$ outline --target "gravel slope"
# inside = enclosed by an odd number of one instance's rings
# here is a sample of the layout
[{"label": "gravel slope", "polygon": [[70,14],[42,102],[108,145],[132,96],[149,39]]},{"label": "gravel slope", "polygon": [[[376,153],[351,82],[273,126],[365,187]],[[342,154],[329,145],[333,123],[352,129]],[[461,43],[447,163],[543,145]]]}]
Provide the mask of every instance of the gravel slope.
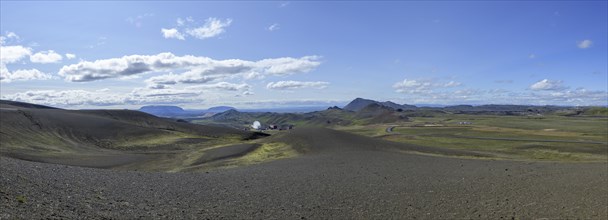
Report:
[{"label": "gravel slope", "polygon": [[108,170],[32,162],[0,157],[0,219],[25,218],[114,218],[119,219],[150,218],[275,219],[434,219],[457,218],[491,219],[532,218],[585,218],[608,219],[608,167],[606,163],[565,163],[471,160],[424,156],[356,148],[356,149],[313,154],[251,166],[198,173],[164,173]]}]

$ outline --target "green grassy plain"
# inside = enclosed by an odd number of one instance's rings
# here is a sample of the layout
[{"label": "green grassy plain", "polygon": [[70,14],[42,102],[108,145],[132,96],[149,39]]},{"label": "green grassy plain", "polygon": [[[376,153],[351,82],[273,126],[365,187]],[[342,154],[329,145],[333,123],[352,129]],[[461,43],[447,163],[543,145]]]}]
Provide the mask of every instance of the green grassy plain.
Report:
[{"label": "green grassy plain", "polygon": [[[440,147],[488,153],[498,158],[524,160],[579,161],[608,161],[608,117],[580,117],[548,116],[507,116],[446,114],[433,117],[410,117],[410,122],[367,126],[353,126],[337,127],[337,129],[387,140],[424,146]],[[385,128],[395,126],[392,133],[387,132]],[[458,122],[471,122],[471,124],[462,125]]]}]

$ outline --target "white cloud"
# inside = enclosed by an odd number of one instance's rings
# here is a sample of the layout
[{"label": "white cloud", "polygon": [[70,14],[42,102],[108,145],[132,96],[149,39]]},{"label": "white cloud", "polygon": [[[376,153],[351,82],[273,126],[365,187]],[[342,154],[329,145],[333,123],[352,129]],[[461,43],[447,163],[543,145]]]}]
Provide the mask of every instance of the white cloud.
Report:
[{"label": "white cloud", "polygon": [[60,61],[64,58],[59,54],[57,53],[52,50],[47,50],[49,51],[42,51],[34,54],[30,56],[30,61],[34,63],[55,63]]},{"label": "white cloud", "polygon": [[250,80],[253,79],[261,79],[265,78],[265,75],[261,73],[253,71],[246,73],[243,74],[244,79]]},{"label": "white cloud", "polygon": [[497,83],[501,83],[508,84],[515,82],[512,80],[496,80],[493,82]]},{"label": "white cloud", "polygon": [[577,44],[578,48],[585,49],[590,48],[593,44],[594,43],[590,40],[586,39],[585,40],[579,41]]},{"label": "white cloud", "polygon": [[173,38],[181,40],[185,40],[185,38],[183,34],[178,31],[178,30],[174,28],[170,29],[166,29],[162,28],[161,31],[163,33],[163,37],[168,39]]},{"label": "white cloud", "polygon": [[186,87],[186,89],[193,90],[213,90],[234,91],[240,91],[247,90],[251,88],[251,86],[245,83],[240,84],[236,84],[225,82],[218,82],[220,83],[202,85]]},{"label": "white cloud", "polygon": [[217,102],[218,105],[228,105],[236,107],[241,106],[248,108],[275,108],[279,106],[286,106],[290,107],[299,106],[341,106],[345,105],[353,99],[336,100],[338,99],[300,99],[296,100],[274,99],[244,99],[241,101],[231,101]]},{"label": "white cloud", "polygon": [[303,56],[305,57],[297,58],[288,57],[280,58],[266,59],[256,62],[256,66],[263,72],[272,75],[289,75],[297,73],[309,72],[319,66],[321,62],[317,61],[322,57],[316,56]]},{"label": "white cloud", "polygon": [[65,57],[68,59],[72,59],[76,58],[76,55],[75,54],[67,53],[66,52]]},{"label": "white cloud", "polygon": [[6,32],[6,35],[4,36],[0,36],[0,45],[4,45],[8,40],[19,40],[19,36],[13,32]]},{"label": "white cloud", "polygon": [[160,84],[171,85],[180,83],[183,84],[202,84],[230,78],[241,77],[246,79],[249,73],[247,72],[252,70],[251,64],[249,64],[250,60],[243,64],[237,64],[233,66],[227,65],[227,63],[222,63],[222,61],[218,61],[217,63],[211,63],[207,66],[201,67],[195,67],[190,70],[180,74],[175,74],[171,73],[152,77],[145,81],[149,84]]},{"label": "white cloud", "polygon": [[163,75],[152,77],[151,77],[145,80],[145,82],[151,85],[154,84],[171,85],[176,84],[180,81],[181,75],[177,74],[170,73],[168,74]]},{"label": "white cloud", "polygon": [[539,100],[546,101],[550,103],[568,103],[574,105],[599,105],[604,106],[607,104],[608,96],[608,91],[590,91],[583,88],[579,88],[575,90],[557,91],[546,94],[537,94]]},{"label": "white cloud", "polygon": [[525,91],[512,91],[501,89],[492,89],[488,90],[470,89],[466,88],[461,90],[449,91],[441,90],[427,91],[424,93],[403,93],[402,102],[410,103],[443,104],[453,105],[458,104],[507,104],[530,105],[606,105],[606,100],[608,100],[608,93],[605,91],[590,91],[583,89],[552,91],[543,91],[539,92],[531,90]]},{"label": "white cloud", "polygon": [[146,13],[144,14],[133,17],[130,17],[126,19],[127,22],[133,25],[138,28],[140,28],[143,24],[143,22],[144,18],[149,17],[151,17],[155,15],[151,13]]},{"label": "white cloud", "polygon": [[80,90],[67,90],[63,91],[49,90],[37,90],[35,91],[29,91],[7,95],[2,97],[4,99],[32,103],[55,106],[74,106],[89,105],[102,106],[124,104],[127,100],[124,95],[105,92],[95,92]]},{"label": "white cloud", "polygon": [[7,32],[6,37],[10,39],[19,39],[19,36],[13,32]]},{"label": "white cloud", "polygon": [[128,76],[124,76],[118,77],[119,80],[123,80],[125,81],[129,80],[140,79],[141,77],[141,75],[126,75]]},{"label": "white cloud", "polygon": [[91,49],[102,46],[103,45],[105,45],[108,38],[103,36],[99,37],[98,36],[96,43],[92,44],[87,46],[87,48]]},{"label": "white cloud", "polygon": [[203,26],[191,29],[187,29],[186,32],[190,35],[196,38],[200,39],[204,39],[214,37],[219,35],[225,32],[225,28],[229,26],[232,22],[232,19],[227,19],[223,21],[217,18],[216,18],[211,17],[206,20],[204,25]]},{"label": "white cloud", "polygon": [[241,94],[245,96],[253,95],[256,94],[250,91],[245,91]]},{"label": "white cloud", "polygon": [[449,82],[444,84],[444,87],[448,88],[451,87],[456,87],[461,85],[461,83],[459,82],[451,81]]},{"label": "white cloud", "polygon": [[[606,105],[606,100],[608,100],[608,93],[605,91],[590,91],[583,89],[569,90],[567,86],[564,86],[562,81],[557,81],[545,79],[539,81],[531,85],[529,90],[523,91],[512,91],[501,89],[491,89],[487,90],[462,87],[456,90],[451,85],[461,84],[456,82],[440,83],[434,82],[430,80],[405,80],[392,85],[396,92],[402,93],[401,99],[407,103],[442,104],[508,104],[531,105]],[[496,83],[513,83],[513,80],[497,80]]]},{"label": "white cloud", "polygon": [[77,89],[73,90],[32,90],[24,92],[20,92],[11,94],[2,94],[1,99],[17,101],[40,104],[61,107],[96,106],[118,106],[131,105],[154,104],[169,104],[192,103],[201,103],[206,99],[201,96],[202,91],[193,91],[185,89],[164,89],[156,90],[144,88],[137,88],[130,92],[125,92],[111,91],[106,89],[94,90],[90,91]]},{"label": "white cloud", "polygon": [[398,82],[393,85],[393,87],[397,92],[402,93],[414,93],[431,90],[430,89],[432,88],[432,83],[427,81],[413,80],[404,79],[402,82]]},{"label": "white cloud", "polygon": [[275,23],[273,24],[267,28],[269,31],[274,31],[280,29],[280,27],[278,23]]},{"label": "white cloud", "polygon": [[0,82],[5,83],[9,83],[13,81],[38,80],[43,80],[52,78],[51,74],[44,73],[36,69],[20,69],[12,72],[7,69],[7,64],[18,62],[32,54],[32,49],[28,47],[24,47],[20,45],[6,46],[4,45],[7,39],[19,39],[19,36],[12,32],[8,32],[6,36],[2,36],[0,40],[2,41],[0,47]]},{"label": "white cloud", "polygon": [[184,19],[180,18],[177,18],[176,22],[177,24],[177,26],[183,26],[185,23]]},{"label": "white cloud", "polygon": [[214,99],[221,100],[226,97],[232,97],[236,94],[239,94],[250,89],[251,86],[245,83],[237,84],[226,82],[220,82],[218,83],[174,88],[172,86],[161,84],[152,85],[144,88],[136,88],[130,93],[126,94],[126,99],[130,100],[133,103],[139,102],[140,103],[144,102],[148,103],[157,102],[163,102],[167,103],[174,102],[189,103],[187,102],[196,103],[200,103],[206,99]]},{"label": "white cloud", "polygon": [[[149,100],[145,97],[174,97],[171,99],[182,98],[188,98],[193,99],[200,95],[202,91],[199,91],[187,89],[174,89],[170,88],[162,89],[137,88],[136,88],[129,95],[131,99],[140,100]],[[159,98],[154,98],[157,99]]]},{"label": "white cloud", "polygon": [[396,92],[403,93],[411,93],[409,94],[418,93],[431,93],[435,90],[439,89],[446,88],[458,87],[462,85],[462,83],[454,81],[450,81],[446,83],[434,82],[431,80],[412,80],[404,79],[403,81],[393,84],[393,88],[394,88]]},{"label": "white cloud", "polygon": [[459,96],[466,97],[476,94],[477,92],[476,90],[468,89],[461,89],[463,90],[458,90],[453,92],[454,95]]},{"label": "white cloud", "polygon": [[266,59],[258,61],[251,61],[235,59],[221,60],[215,60],[208,57],[201,57],[188,55],[184,56],[176,56],[170,53],[162,53],[155,55],[133,55],[90,62],[91,61],[84,61],[74,64],[62,67],[59,71],[59,75],[70,81],[79,82],[90,81],[127,76],[152,72],[166,72],[187,70],[180,74],[175,74],[171,73],[149,78],[146,82],[160,84],[193,83],[205,83],[221,79],[232,77],[242,77],[253,72],[269,75],[287,75],[306,72],[310,71],[317,67],[320,63],[318,56],[307,56],[299,58],[286,57],[282,58]]},{"label": "white cloud", "polygon": [[[274,100],[244,99],[241,101],[226,99],[229,97],[234,97],[234,93],[227,93],[223,96],[214,99],[210,99],[208,94],[183,90],[161,90],[153,91],[145,89],[134,89],[133,92],[114,92],[106,90],[94,90],[90,91],[84,90],[37,90],[22,92],[11,94],[2,94],[1,99],[25,102],[60,107],[76,108],[102,106],[127,106],[155,104],[166,104],[173,105],[192,104],[196,106],[202,103],[217,105],[224,105],[263,108],[282,106],[329,106],[346,104],[349,101],[343,100],[310,100],[306,99],[290,100]],[[242,95],[252,95],[252,92],[244,91]]]},{"label": "white cloud", "polygon": [[564,83],[560,80],[553,81],[555,80],[542,79],[544,80],[539,81],[535,83],[530,86],[530,89],[538,91],[543,90],[554,90],[552,91],[563,90],[568,88],[562,85]]},{"label": "white cloud", "polygon": [[15,46],[1,46],[0,49],[0,63],[7,64],[16,62],[28,56],[32,53],[31,48],[20,46],[22,45],[17,45]]},{"label": "white cloud", "polygon": [[194,37],[198,39],[205,39],[215,37],[225,32],[226,28],[231,25],[233,19],[226,19],[224,20],[212,17],[207,18],[204,23],[205,24],[198,26],[192,17],[187,17],[187,19],[177,18],[176,23],[177,27],[171,28],[162,28],[161,31],[164,37],[168,39],[171,38],[185,40],[187,35]]},{"label": "white cloud", "polygon": [[279,81],[277,82],[271,82],[266,85],[267,89],[275,89],[280,90],[291,89],[312,88],[321,89],[326,88],[329,84],[328,82],[316,81],[316,82],[294,81]]},{"label": "white cloud", "polygon": [[151,84],[146,88],[151,89],[166,89],[170,88],[169,86],[162,84]]},{"label": "white cloud", "polygon": [[44,73],[36,69],[22,69],[11,72],[8,70],[4,64],[0,64],[0,82],[7,83],[14,81],[38,80],[44,80],[52,78],[51,74]]},{"label": "white cloud", "polygon": [[169,53],[162,53],[160,54],[151,56],[137,55],[125,56],[121,58],[116,58],[101,60],[97,60],[93,62],[87,61],[82,61],[78,63],[62,67],[59,71],[59,75],[70,81],[88,81],[125,76],[148,72],[155,70],[170,69],[168,68],[179,66],[183,60],[173,60],[175,56]]}]

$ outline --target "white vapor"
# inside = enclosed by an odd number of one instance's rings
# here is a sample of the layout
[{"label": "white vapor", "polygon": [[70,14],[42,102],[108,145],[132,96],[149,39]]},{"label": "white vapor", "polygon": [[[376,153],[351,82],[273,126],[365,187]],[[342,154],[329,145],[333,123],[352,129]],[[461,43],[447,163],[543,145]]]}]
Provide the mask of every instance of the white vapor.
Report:
[{"label": "white vapor", "polygon": [[266,85],[267,89],[284,90],[288,89],[292,89],[311,88],[322,89],[326,88],[329,84],[328,82],[317,81],[313,82],[305,81],[279,81],[277,82],[271,82]]}]

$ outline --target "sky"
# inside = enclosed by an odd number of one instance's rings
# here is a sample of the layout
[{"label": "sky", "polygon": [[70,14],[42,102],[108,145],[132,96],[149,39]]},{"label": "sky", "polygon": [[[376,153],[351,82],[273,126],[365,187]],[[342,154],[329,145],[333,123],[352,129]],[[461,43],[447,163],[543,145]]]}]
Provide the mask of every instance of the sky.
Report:
[{"label": "sky", "polygon": [[503,1],[481,2],[476,1],[388,2],[371,1],[309,2],[268,1],[262,2],[199,2],[195,1],[103,2],[1,1],[0,18],[0,98],[72,109],[95,108],[138,108],[145,105],[173,105],[196,109],[225,105],[241,108],[259,108],[343,105],[358,97],[399,103],[448,105],[463,104],[585,105],[608,105],[608,1],[559,1],[509,2]]}]

